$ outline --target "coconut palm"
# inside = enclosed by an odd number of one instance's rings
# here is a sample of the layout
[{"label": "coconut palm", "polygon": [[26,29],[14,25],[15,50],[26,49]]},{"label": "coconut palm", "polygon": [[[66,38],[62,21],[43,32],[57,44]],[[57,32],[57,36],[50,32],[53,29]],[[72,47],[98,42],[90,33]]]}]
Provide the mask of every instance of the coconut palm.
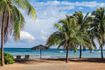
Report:
[{"label": "coconut palm", "polygon": [[17,5],[20,9],[21,8],[26,11],[28,15],[32,16],[33,20],[34,19],[36,18],[36,14],[35,10],[27,0],[0,0],[0,16],[2,16],[1,29],[1,66],[5,65],[4,64],[3,55],[3,51],[4,43],[6,43],[8,39],[8,33],[9,35],[12,31],[13,33],[14,38],[16,41],[19,40],[20,36],[20,30],[23,28],[25,20],[23,16],[17,7]]},{"label": "coconut palm", "polygon": [[95,11],[92,12],[93,20],[94,20],[92,24],[91,25],[92,29],[90,33],[91,33],[91,36],[99,38],[98,39],[101,50],[101,57],[103,60],[103,47],[105,40],[105,35],[104,37],[105,33],[105,9],[101,7],[102,8],[99,8]]},{"label": "coconut palm", "polygon": [[88,37],[84,35],[84,33],[81,34],[81,32],[79,32],[80,28],[80,25],[76,23],[76,19],[74,18],[71,17],[73,16],[68,17],[70,16],[66,16],[66,18],[62,20],[59,21],[59,24],[55,24],[55,26],[57,29],[57,31],[52,34],[51,35],[48,39],[47,44],[47,46],[58,45],[58,49],[62,46],[65,50],[66,48],[66,61],[68,64],[68,52],[70,48],[72,50],[73,48],[76,52],[77,50],[77,48],[80,43],[82,44],[85,42],[83,40],[79,40],[83,38],[80,37],[80,33],[83,37]]},{"label": "coconut palm", "polygon": [[[80,25],[80,31],[78,32],[83,32],[85,35],[90,36],[88,35],[87,31],[90,27],[89,23],[93,20],[91,19],[93,18],[89,17],[89,13],[87,13],[84,17],[84,13],[83,15],[82,11],[78,11],[80,12],[76,12],[72,15],[76,18],[78,24]],[[83,46],[81,43],[80,46],[80,59],[82,56],[82,45],[84,50],[86,47],[90,48],[86,45]],[[87,42],[86,38],[87,40],[87,37],[85,37],[83,38],[84,42]],[[89,42],[87,43],[92,45],[91,42]],[[89,36],[88,40],[91,38]],[[93,40],[92,43],[94,44]],[[95,44],[94,47],[96,48]],[[81,37],[83,37],[82,35]],[[81,34],[82,34],[83,33],[81,33]],[[92,47],[91,46],[91,48],[92,48]],[[91,50],[90,49],[90,51],[91,51]]]}]

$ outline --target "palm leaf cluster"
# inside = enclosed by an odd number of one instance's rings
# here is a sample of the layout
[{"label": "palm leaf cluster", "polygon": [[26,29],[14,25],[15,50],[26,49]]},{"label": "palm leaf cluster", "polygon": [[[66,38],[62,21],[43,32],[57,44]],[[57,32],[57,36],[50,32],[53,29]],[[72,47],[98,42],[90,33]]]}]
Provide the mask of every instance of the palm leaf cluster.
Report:
[{"label": "palm leaf cluster", "polygon": [[105,33],[105,9],[103,8],[98,8],[97,10],[92,12],[90,16],[89,17],[89,13],[87,13],[84,17],[84,13],[83,15],[82,11],[76,12],[74,12],[72,16],[66,16],[66,18],[62,20],[60,20],[58,24],[55,24],[55,26],[57,29],[57,31],[52,34],[51,35],[48,39],[47,44],[46,42],[47,46],[51,47],[50,46],[56,45],[58,46],[58,50],[61,46],[65,49],[66,49],[67,53],[66,54],[66,62],[68,59],[67,60],[68,56],[68,51],[69,49],[73,50],[72,49],[76,51],[79,45],[80,47],[80,59],[81,57],[81,53],[82,49],[81,51],[82,47],[84,49],[88,48],[90,51],[90,52],[94,49],[98,50],[97,49],[96,44],[95,45],[94,39],[97,38],[98,38],[101,49],[101,55],[103,59],[103,46],[105,42],[105,35],[104,37]]},{"label": "palm leaf cluster", "polygon": [[93,21],[90,25],[92,29],[91,28],[91,32],[90,30],[89,33],[90,34],[92,38],[96,38],[94,37],[98,38],[99,43],[101,50],[101,56],[103,59],[103,48],[105,41],[105,8],[98,8],[97,10],[92,12],[92,14],[93,18],[92,16]]},{"label": "palm leaf cluster", "polygon": [[0,26],[1,28],[1,64],[3,67],[3,49],[4,43],[6,43],[8,39],[8,35],[11,34],[13,35],[15,41],[19,40],[20,38],[20,31],[24,26],[25,21],[24,17],[19,10],[18,7],[21,8],[26,11],[28,15],[29,15],[34,19],[36,19],[36,11],[35,10],[28,1],[29,0],[0,0],[0,16],[2,16],[1,20],[2,19]]},{"label": "palm leaf cluster", "polygon": [[[69,50],[74,50],[76,52],[79,45],[86,46],[91,50],[92,50],[91,46],[91,42],[89,41],[91,41],[89,35],[88,36],[87,32],[85,32],[81,31],[81,26],[82,25],[78,24],[77,19],[75,16],[66,16],[66,18],[62,20],[59,21],[59,24],[55,24],[55,26],[57,29],[58,30],[55,32],[48,38],[47,45],[48,46],[58,45],[58,48],[62,47],[61,46],[65,49],[67,50],[67,55],[65,56],[68,56],[68,50],[71,49]],[[68,60],[67,58],[66,62]]]},{"label": "palm leaf cluster", "polygon": [[[93,39],[91,39],[91,36],[88,34],[88,31],[90,29],[90,24],[92,22],[93,19],[92,19],[92,17],[89,16],[89,13],[87,13],[85,16],[83,15],[82,11],[77,12],[73,13],[73,16],[76,18],[77,22],[81,27],[80,27],[80,30],[79,30],[80,34],[86,34],[84,36],[80,35],[80,37],[83,37],[83,40],[86,43],[80,44],[80,59],[82,54],[82,51],[81,48],[83,46],[83,49],[89,48],[90,51],[92,51],[92,47],[94,47],[95,49],[97,49],[95,43],[94,43]],[[87,37],[84,37],[84,36],[87,36]],[[88,37],[88,38],[87,38]]]},{"label": "palm leaf cluster", "polygon": [[36,13],[34,9],[27,0],[0,0],[0,15],[4,15],[4,22],[5,20],[4,25],[4,31],[5,35],[4,33],[5,37],[4,35],[5,39],[4,37],[6,43],[7,39],[8,33],[8,30],[11,34],[10,30],[11,32],[13,29],[13,35],[15,40],[19,40],[20,36],[20,30],[23,28],[25,20],[23,16],[17,7],[17,6],[25,10],[26,10],[27,14],[31,16],[33,16],[31,17],[35,19],[36,17]]},{"label": "palm leaf cluster", "polygon": [[[70,19],[68,15],[66,19],[62,20],[59,21],[59,24],[55,24],[55,26],[59,30],[53,33],[52,35],[50,36],[50,38],[49,38],[47,43],[48,46],[57,45],[58,44],[58,48],[60,48],[61,46],[64,46],[64,48],[67,48],[69,46],[69,48],[71,48],[72,49],[77,47],[76,44],[74,44],[74,43],[78,43],[79,41],[77,37],[77,33],[76,32],[78,31],[79,28],[80,28],[80,26],[77,27],[78,24],[76,22],[74,18]],[[70,46],[73,46],[73,47],[70,47]],[[72,42],[74,42],[73,44]],[[72,41],[72,42],[71,42]]]}]

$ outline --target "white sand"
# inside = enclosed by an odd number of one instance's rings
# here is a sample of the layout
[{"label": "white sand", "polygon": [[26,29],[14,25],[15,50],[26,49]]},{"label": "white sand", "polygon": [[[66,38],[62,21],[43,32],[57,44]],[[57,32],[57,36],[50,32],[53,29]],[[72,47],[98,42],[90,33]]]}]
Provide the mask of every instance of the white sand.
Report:
[{"label": "white sand", "polygon": [[105,63],[99,62],[89,62],[83,61],[85,62],[80,61],[82,62],[68,61],[70,62],[66,64],[64,61],[49,60],[41,60],[41,61],[38,59],[36,59],[36,60],[24,62],[22,63],[16,63],[8,65],[3,66],[5,67],[0,67],[0,70],[105,70]]}]

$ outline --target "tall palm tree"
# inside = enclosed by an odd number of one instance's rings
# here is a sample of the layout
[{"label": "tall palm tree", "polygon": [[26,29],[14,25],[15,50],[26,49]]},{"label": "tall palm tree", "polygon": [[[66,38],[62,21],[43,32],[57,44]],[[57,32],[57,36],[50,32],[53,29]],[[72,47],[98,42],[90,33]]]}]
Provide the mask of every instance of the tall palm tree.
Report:
[{"label": "tall palm tree", "polygon": [[4,64],[3,51],[4,43],[6,43],[8,39],[8,33],[11,33],[13,30],[13,34],[14,38],[16,41],[20,39],[20,30],[23,28],[25,20],[23,16],[17,7],[17,6],[23,9],[24,10],[26,10],[27,14],[31,16],[32,16],[33,20],[34,19],[36,18],[36,14],[35,10],[27,0],[0,0],[0,15],[2,16],[1,31],[1,66],[5,65]]},{"label": "tall palm tree", "polygon": [[[66,16],[66,18],[62,20],[59,21],[59,24],[55,24],[55,26],[57,29],[57,31],[52,34],[51,35],[48,39],[47,44],[47,46],[58,45],[58,49],[62,46],[65,50],[66,48],[66,63],[68,63],[68,52],[70,48],[72,50],[73,48],[76,52],[77,50],[77,48],[79,44],[85,42],[81,40],[80,42],[81,37],[79,36],[80,32],[79,33],[80,25],[76,23],[76,19],[74,18],[71,17],[73,16],[68,17],[70,16]],[[84,34],[83,35],[84,37]]]},{"label": "tall palm tree", "polygon": [[[89,13],[87,13],[84,17],[84,13],[83,15],[82,11],[78,11],[80,12],[76,12],[72,15],[76,18],[78,24],[80,25],[80,32],[82,32],[87,35],[89,36],[87,32],[87,31],[90,27],[89,23],[92,21],[91,18],[90,16],[89,18]],[[85,45],[84,46],[81,44],[80,47],[80,59],[82,56],[82,45],[83,47],[83,49],[84,49],[89,46]],[[86,39],[86,37],[84,37],[83,40],[87,42]],[[88,42],[88,44],[91,44],[91,42]],[[95,48],[97,47],[95,46],[94,46]],[[89,37],[88,39],[90,39]],[[82,37],[82,36],[81,35],[81,37]],[[93,43],[94,45],[94,42]],[[92,48],[92,47],[91,46],[91,48]],[[90,51],[91,51],[91,50],[90,49]]]},{"label": "tall palm tree", "polygon": [[[91,35],[91,36],[99,38],[98,39],[101,50],[101,57],[103,60],[103,46],[105,42],[105,35],[104,37],[105,33],[105,8],[99,7],[101,8],[99,8],[95,11],[92,12],[93,20],[94,20],[92,24],[91,25],[92,29],[90,33],[92,34]],[[92,32],[93,33],[91,33],[91,32]]]}]

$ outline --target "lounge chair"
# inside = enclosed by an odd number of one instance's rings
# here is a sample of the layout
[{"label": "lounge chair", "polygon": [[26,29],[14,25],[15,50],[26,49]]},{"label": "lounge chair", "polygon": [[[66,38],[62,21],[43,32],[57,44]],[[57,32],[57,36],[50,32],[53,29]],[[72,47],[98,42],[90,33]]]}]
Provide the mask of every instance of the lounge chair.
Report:
[{"label": "lounge chair", "polygon": [[25,55],[25,60],[29,60],[29,55]]},{"label": "lounge chair", "polygon": [[17,55],[15,61],[21,61],[21,56],[19,55]]},{"label": "lounge chair", "polygon": [[21,57],[22,56],[18,55],[17,54],[16,59],[21,59]]}]

